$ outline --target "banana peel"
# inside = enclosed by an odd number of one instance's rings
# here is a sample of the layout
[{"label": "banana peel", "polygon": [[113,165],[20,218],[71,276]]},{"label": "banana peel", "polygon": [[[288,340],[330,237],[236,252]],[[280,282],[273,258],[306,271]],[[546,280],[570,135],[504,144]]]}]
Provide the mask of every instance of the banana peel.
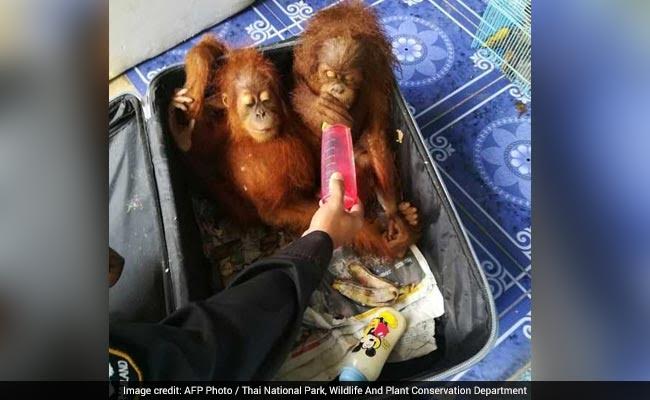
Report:
[{"label": "banana peel", "polygon": [[348,270],[353,279],[349,280],[336,279],[332,284],[333,288],[349,299],[361,305],[374,307],[387,306],[394,304],[398,299],[403,298],[412,292],[415,285],[407,285],[399,287],[387,280],[375,275],[360,263],[354,262],[348,265]]},{"label": "banana peel", "polygon": [[394,285],[378,288],[374,288],[363,286],[355,282],[348,280],[341,280],[337,279],[332,283],[332,287],[346,297],[355,302],[365,306],[377,307],[382,306],[386,306],[394,303],[399,294],[399,290]]}]

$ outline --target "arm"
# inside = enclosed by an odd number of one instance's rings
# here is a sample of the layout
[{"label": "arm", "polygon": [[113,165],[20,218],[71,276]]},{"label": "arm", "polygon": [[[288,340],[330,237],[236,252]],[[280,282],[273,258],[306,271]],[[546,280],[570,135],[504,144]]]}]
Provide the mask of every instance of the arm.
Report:
[{"label": "arm", "polygon": [[319,95],[313,93],[304,81],[299,81],[296,86],[292,94],[292,103],[296,111],[301,117],[306,126],[313,132],[320,133],[323,122],[330,124],[342,123],[347,126],[352,126],[353,120],[349,112],[338,100],[328,93],[323,93]]},{"label": "arm", "polygon": [[219,66],[218,60],[224,56],[228,51],[227,47],[211,35],[205,35],[195,46],[190,49],[185,58],[185,81],[184,88],[175,90],[168,112],[170,130],[177,145],[184,153],[190,150],[192,143],[192,135],[196,122],[204,111],[205,106],[214,104],[214,72]]},{"label": "arm", "polygon": [[389,147],[388,140],[385,132],[378,129],[372,129],[365,132],[362,136],[363,146],[367,149],[369,161],[375,177],[377,186],[377,193],[380,203],[388,215],[393,217],[397,212],[397,193],[395,163],[393,153]]},{"label": "arm", "polygon": [[325,232],[314,232],[296,241],[270,258],[259,262],[248,268],[232,282],[229,288],[204,301],[194,303],[175,312],[159,324],[128,324],[111,326],[110,342],[112,348],[130,355],[143,373],[145,380],[258,380],[271,378],[285,359],[292,346],[305,308],[312,292],[318,284],[332,254],[332,241]]},{"label": "arm", "polygon": [[292,94],[292,103],[296,111],[300,116],[304,123],[310,130],[312,132],[320,132],[320,128],[322,124],[322,118],[315,109],[318,98],[318,96],[311,92],[311,91],[307,84],[302,81],[298,80],[295,88]]},{"label": "arm", "polygon": [[185,85],[187,97],[193,100],[186,109],[189,117],[194,119],[198,118],[202,111],[206,95],[215,94],[210,92],[215,91],[214,84],[214,72],[219,68],[220,60],[228,51],[227,46],[211,35],[205,35],[197,44],[188,51],[185,60],[185,68],[186,80]]},{"label": "arm", "polygon": [[[389,218],[386,235],[388,250],[392,258],[403,257],[409,246],[417,240],[418,234],[418,218],[417,209],[409,203],[405,202],[398,205],[398,183],[394,155],[389,146],[388,139],[384,131],[376,128],[365,132],[362,137],[363,147],[367,149],[367,155],[366,159],[372,171],[376,185],[375,191],[379,202]],[[358,243],[357,247],[363,249],[364,245]],[[373,234],[366,237],[372,238]],[[374,250],[381,255],[380,251]]]},{"label": "arm", "polygon": [[226,290],[204,301],[197,302],[175,312],[159,324],[110,324],[110,370],[116,371],[120,360],[133,364],[130,380],[135,380],[135,374],[145,380],[258,380],[271,378],[288,355],[294,343],[303,312],[313,291],[320,282],[323,272],[330,260],[333,248],[349,242],[359,230],[363,222],[363,211],[360,204],[353,206],[350,212],[345,211],[343,204],[344,183],[340,174],[334,174],[330,182],[332,197],[314,214],[309,228],[302,237],[272,257],[254,264],[237,277]]}]

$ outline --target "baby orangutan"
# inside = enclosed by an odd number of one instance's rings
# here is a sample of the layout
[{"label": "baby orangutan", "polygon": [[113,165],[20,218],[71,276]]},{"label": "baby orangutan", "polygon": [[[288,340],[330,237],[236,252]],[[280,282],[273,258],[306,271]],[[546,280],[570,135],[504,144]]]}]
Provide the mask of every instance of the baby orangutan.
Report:
[{"label": "baby orangutan", "polygon": [[341,4],[319,12],[311,19],[294,52],[294,73],[296,84],[292,97],[294,108],[310,130],[310,142],[314,151],[318,149],[323,123],[342,123],[352,128],[359,196],[364,204],[368,205],[376,199],[388,216],[388,227],[381,244],[377,239],[381,234],[380,228],[369,220],[364,229],[367,243],[357,243],[361,249],[394,258],[402,256],[411,244],[415,242],[418,219],[417,209],[406,202],[397,204],[399,190],[396,176],[394,155],[390,148],[388,139],[391,96],[393,81],[392,68],[395,62],[391,46],[384,35],[374,12],[357,1],[346,1]]},{"label": "baby orangutan", "polygon": [[207,190],[224,208],[225,213],[240,222],[245,223],[260,219],[268,225],[301,233],[309,226],[310,219],[319,206],[313,196],[316,177],[312,153],[302,140],[296,120],[283,100],[279,77],[274,65],[253,48],[230,50],[211,36],[205,36],[188,54],[186,60],[186,87],[176,92],[170,111],[170,129],[192,172]]}]

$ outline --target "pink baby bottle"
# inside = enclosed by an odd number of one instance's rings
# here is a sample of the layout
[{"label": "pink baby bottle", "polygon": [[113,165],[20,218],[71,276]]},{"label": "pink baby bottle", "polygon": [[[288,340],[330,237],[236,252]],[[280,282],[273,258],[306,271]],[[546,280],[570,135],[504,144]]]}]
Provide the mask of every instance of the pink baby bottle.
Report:
[{"label": "pink baby bottle", "polygon": [[324,204],[330,196],[329,189],[329,179],[334,172],[339,172],[343,175],[345,189],[344,196],[344,205],[346,209],[350,209],[358,201],[357,194],[356,174],[355,170],[353,146],[350,128],[341,124],[330,125],[323,123],[321,155],[321,200]]}]

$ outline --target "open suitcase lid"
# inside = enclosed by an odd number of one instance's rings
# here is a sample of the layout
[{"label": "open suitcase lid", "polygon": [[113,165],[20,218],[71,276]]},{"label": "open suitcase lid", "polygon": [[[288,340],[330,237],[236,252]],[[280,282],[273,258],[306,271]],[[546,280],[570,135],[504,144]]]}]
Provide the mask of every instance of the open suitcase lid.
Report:
[{"label": "open suitcase lid", "polygon": [[[479,350],[463,361],[454,365],[450,365],[445,371],[433,374],[423,373],[411,376],[408,380],[418,380],[422,379],[434,381],[447,379],[470,368],[484,358],[494,347],[497,339],[498,327],[498,318],[494,299],[488,281],[474,250],[470,244],[470,240],[443,180],[431,154],[424,145],[425,140],[412,114],[408,109],[406,101],[401,91],[396,89],[393,104],[401,116],[403,126],[409,131],[415,134],[419,140],[412,140],[418,154],[425,160],[424,168],[431,177],[436,179],[431,179],[434,189],[440,199],[441,206],[447,215],[447,222],[458,238],[461,251],[470,263],[469,273],[473,276],[476,281],[482,283],[481,292],[486,308],[489,331]],[[454,317],[456,325],[468,322],[464,315],[458,315]],[[445,286],[445,280],[434,273],[441,285]],[[449,297],[448,288],[443,288],[443,296]],[[443,318],[449,318],[447,305],[444,306],[446,310]],[[398,88],[396,81],[394,86]]]},{"label": "open suitcase lid", "polygon": [[[191,299],[205,297],[208,293],[206,287],[208,280],[205,276],[194,276],[183,267],[183,253],[175,208],[168,205],[174,204],[170,186],[168,175],[155,173],[155,163],[162,163],[154,156],[160,152],[151,151],[147,123],[139,98],[131,94],[126,94],[109,101],[109,245],[126,259],[121,279],[110,289],[109,302],[110,320],[158,322],[170,312],[188,303]],[[208,271],[198,260],[192,271]]]},{"label": "open suitcase lid", "polygon": [[110,320],[116,319],[130,321],[158,321],[165,317],[174,307],[173,299],[168,295],[170,282],[166,247],[164,243],[160,206],[151,160],[146,131],[140,100],[135,95],[127,94],[113,99],[109,104],[109,245],[126,259],[121,279],[110,289],[109,302]]}]

